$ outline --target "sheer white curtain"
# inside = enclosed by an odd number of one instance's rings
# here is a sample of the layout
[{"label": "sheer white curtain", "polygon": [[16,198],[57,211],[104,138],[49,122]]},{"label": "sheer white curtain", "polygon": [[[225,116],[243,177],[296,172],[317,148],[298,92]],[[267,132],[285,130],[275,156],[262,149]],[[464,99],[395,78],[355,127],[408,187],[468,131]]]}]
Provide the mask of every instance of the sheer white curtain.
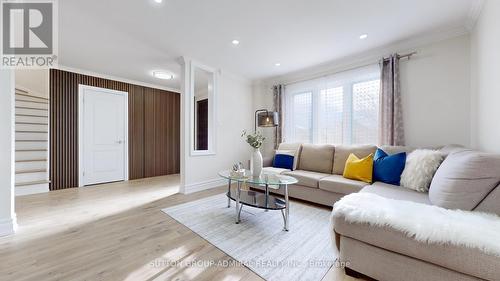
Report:
[{"label": "sheer white curtain", "polygon": [[370,66],[355,69],[320,78],[287,85],[285,91],[284,139],[288,142],[343,144],[377,144],[378,140],[380,77],[380,67],[375,64]]}]

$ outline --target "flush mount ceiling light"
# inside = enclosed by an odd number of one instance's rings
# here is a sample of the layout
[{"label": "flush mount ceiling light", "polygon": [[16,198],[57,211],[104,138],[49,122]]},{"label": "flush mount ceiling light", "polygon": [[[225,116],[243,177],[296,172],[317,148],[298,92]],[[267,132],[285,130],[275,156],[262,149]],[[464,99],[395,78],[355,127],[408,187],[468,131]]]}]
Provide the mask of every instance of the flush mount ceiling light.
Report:
[{"label": "flush mount ceiling light", "polygon": [[358,37],[362,40],[367,39],[368,35],[369,34],[363,34]]},{"label": "flush mount ceiling light", "polygon": [[160,71],[154,71],[153,74],[154,77],[160,79],[166,80],[170,80],[174,78],[175,77],[171,74],[166,72]]},{"label": "flush mount ceiling light", "polygon": [[233,41],[232,39],[232,44],[236,46],[237,44],[238,46],[240,42],[239,41],[239,40],[234,39]]},{"label": "flush mount ceiling light", "polygon": [[277,67],[281,66],[281,63],[277,62],[279,63],[275,63],[276,68]]},{"label": "flush mount ceiling light", "polygon": [[153,0],[157,3],[162,3],[162,0]]}]

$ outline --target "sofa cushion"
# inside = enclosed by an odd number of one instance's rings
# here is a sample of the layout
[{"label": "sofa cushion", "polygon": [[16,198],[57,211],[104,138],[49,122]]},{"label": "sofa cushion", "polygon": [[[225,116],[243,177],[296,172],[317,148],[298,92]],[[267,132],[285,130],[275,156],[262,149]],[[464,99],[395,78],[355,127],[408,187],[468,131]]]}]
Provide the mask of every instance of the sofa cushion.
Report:
[{"label": "sofa cushion", "polygon": [[341,216],[334,218],[334,228],[336,233],[355,239],[380,248],[434,264],[466,274],[489,280],[497,280],[498,275],[498,264],[500,264],[500,257],[489,255],[477,249],[450,245],[446,245],[435,243],[424,243],[408,237],[404,234],[389,227],[381,227],[371,226],[367,224],[346,222],[344,218]]},{"label": "sofa cushion", "polygon": [[496,214],[500,216],[500,185],[499,185],[483,199],[479,205],[473,210],[483,212],[492,213]]},{"label": "sofa cushion", "polygon": [[282,150],[277,150],[274,157],[273,162],[273,167],[278,168],[282,168],[286,169],[293,170],[295,156],[295,152],[294,151]]},{"label": "sofa cushion", "polygon": [[279,168],[271,167],[264,167],[262,171],[266,174],[283,174],[283,173],[291,171],[290,169]]},{"label": "sofa cushion", "polygon": [[397,146],[383,145],[385,146],[378,147],[381,149],[389,155],[390,155],[396,154],[404,152],[408,154],[415,150],[415,148],[408,146]]},{"label": "sofa cushion", "polygon": [[278,150],[283,151],[295,152],[294,153],[294,161],[292,170],[296,170],[299,161],[299,157],[301,149],[302,144],[300,143],[281,143],[278,148]]},{"label": "sofa cushion", "polygon": [[371,185],[365,187],[359,192],[367,192],[376,194],[383,197],[393,199],[410,201],[418,203],[422,203],[431,205],[427,193],[422,193],[409,189],[403,188],[399,186],[384,183],[380,182],[376,182]]},{"label": "sofa cushion", "polygon": [[368,155],[368,156],[361,159],[354,154],[350,154],[346,162],[344,171],[343,176],[348,179],[359,180],[368,183],[372,183],[373,173],[373,154]]},{"label": "sofa cushion", "polygon": [[421,192],[428,192],[432,180],[435,173],[443,161],[443,156],[438,150],[418,149],[409,154],[406,159],[405,167],[401,176],[401,180],[400,182],[401,186]]},{"label": "sofa cushion", "polygon": [[343,194],[348,194],[358,192],[364,187],[368,185],[367,183],[360,181],[348,179],[342,176],[338,175],[332,175],[322,178],[319,182],[319,188],[323,190]]},{"label": "sofa cushion", "polygon": [[299,170],[303,170],[316,172],[323,173],[330,173],[332,169],[335,147],[332,145],[322,145],[304,144],[301,150],[299,164]]},{"label": "sofa cushion", "polygon": [[375,152],[378,147],[370,145],[366,145],[362,146],[335,146],[335,152],[333,161],[333,165],[332,174],[343,175],[346,161],[351,153],[355,154],[358,158],[362,158],[366,157],[372,153],[376,153]]},{"label": "sofa cushion", "polygon": [[454,144],[448,144],[450,145],[446,145],[439,149],[439,150],[443,156],[443,157],[447,157],[450,154],[454,152],[462,151],[465,150],[469,150],[464,147],[460,145]]},{"label": "sofa cushion", "polygon": [[400,184],[401,175],[405,167],[406,159],[406,152],[397,153],[392,155],[388,155],[385,151],[381,149],[377,149],[374,157],[373,170],[373,181],[378,181],[399,186]]},{"label": "sofa cushion", "polygon": [[430,201],[435,205],[446,208],[455,209],[472,210],[481,203],[481,202],[500,182],[500,155],[487,154],[471,150],[462,150],[460,151],[452,152],[443,162],[433,178],[430,188],[429,195]]},{"label": "sofa cushion", "polygon": [[329,174],[320,173],[316,172],[300,170],[294,170],[296,171],[284,172],[285,176],[286,175],[292,176],[298,180],[298,185],[300,185],[313,188],[318,188],[319,186],[319,181],[323,178],[329,176]]}]

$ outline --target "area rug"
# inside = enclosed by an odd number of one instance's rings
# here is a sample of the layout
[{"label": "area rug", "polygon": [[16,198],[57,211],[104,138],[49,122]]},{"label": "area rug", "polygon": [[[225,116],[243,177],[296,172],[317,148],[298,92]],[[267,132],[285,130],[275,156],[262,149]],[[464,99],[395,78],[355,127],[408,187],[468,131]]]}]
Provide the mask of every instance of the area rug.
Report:
[{"label": "area rug", "polygon": [[241,224],[235,224],[235,209],[234,202],[231,202],[231,208],[227,208],[227,196],[221,194],[161,210],[177,221],[186,226],[206,240],[266,280],[304,280],[319,281],[324,277],[332,265],[335,265],[336,255],[331,241],[330,210],[309,206],[303,203],[291,202],[290,207],[290,223],[288,232],[283,231],[283,219],[280,211],[268,211],[244,206],[241,216]]}]

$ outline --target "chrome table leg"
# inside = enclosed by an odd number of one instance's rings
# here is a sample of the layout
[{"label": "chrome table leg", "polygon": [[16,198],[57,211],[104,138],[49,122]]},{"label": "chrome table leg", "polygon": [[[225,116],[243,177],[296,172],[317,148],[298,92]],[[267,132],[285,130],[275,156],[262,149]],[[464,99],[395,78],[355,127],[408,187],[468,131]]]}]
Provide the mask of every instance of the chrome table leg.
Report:
[{"label": "chrome table leg", "polygon": [[[265,184],[265,201],[266,207],[269,207],[269,185],[267,184]],[[270,210],[266,209],[265,208],[265,212],[267,212]]]},{"label": "chrome table leg", "polygon": [[289,231],[289,200],[288,189],[288,185],[285,184],[284,186],[285,192],[285,219],[285,224],[284,229],[285,231]]},{"label": "chrome table leg", "polygon": [[286,226],[286,219],[285,214],[283,209],[280,210],[282,215],[284,226]]},{"label": "chrome table leg", "polygon": [[237,187],[236,204],[236,224],[239,224],[240,220],[240,199],[241,189],[240,191],[241,186],[241,182],[239,180],[237,183]]},{"label": "chrome table leg", "polygon": [[231,201],[230,197],[231,195],[231,180],[229,180],[228,185],[228,203],[227,207],[229,208],[231,207],[231,203],[230,205]]}]

